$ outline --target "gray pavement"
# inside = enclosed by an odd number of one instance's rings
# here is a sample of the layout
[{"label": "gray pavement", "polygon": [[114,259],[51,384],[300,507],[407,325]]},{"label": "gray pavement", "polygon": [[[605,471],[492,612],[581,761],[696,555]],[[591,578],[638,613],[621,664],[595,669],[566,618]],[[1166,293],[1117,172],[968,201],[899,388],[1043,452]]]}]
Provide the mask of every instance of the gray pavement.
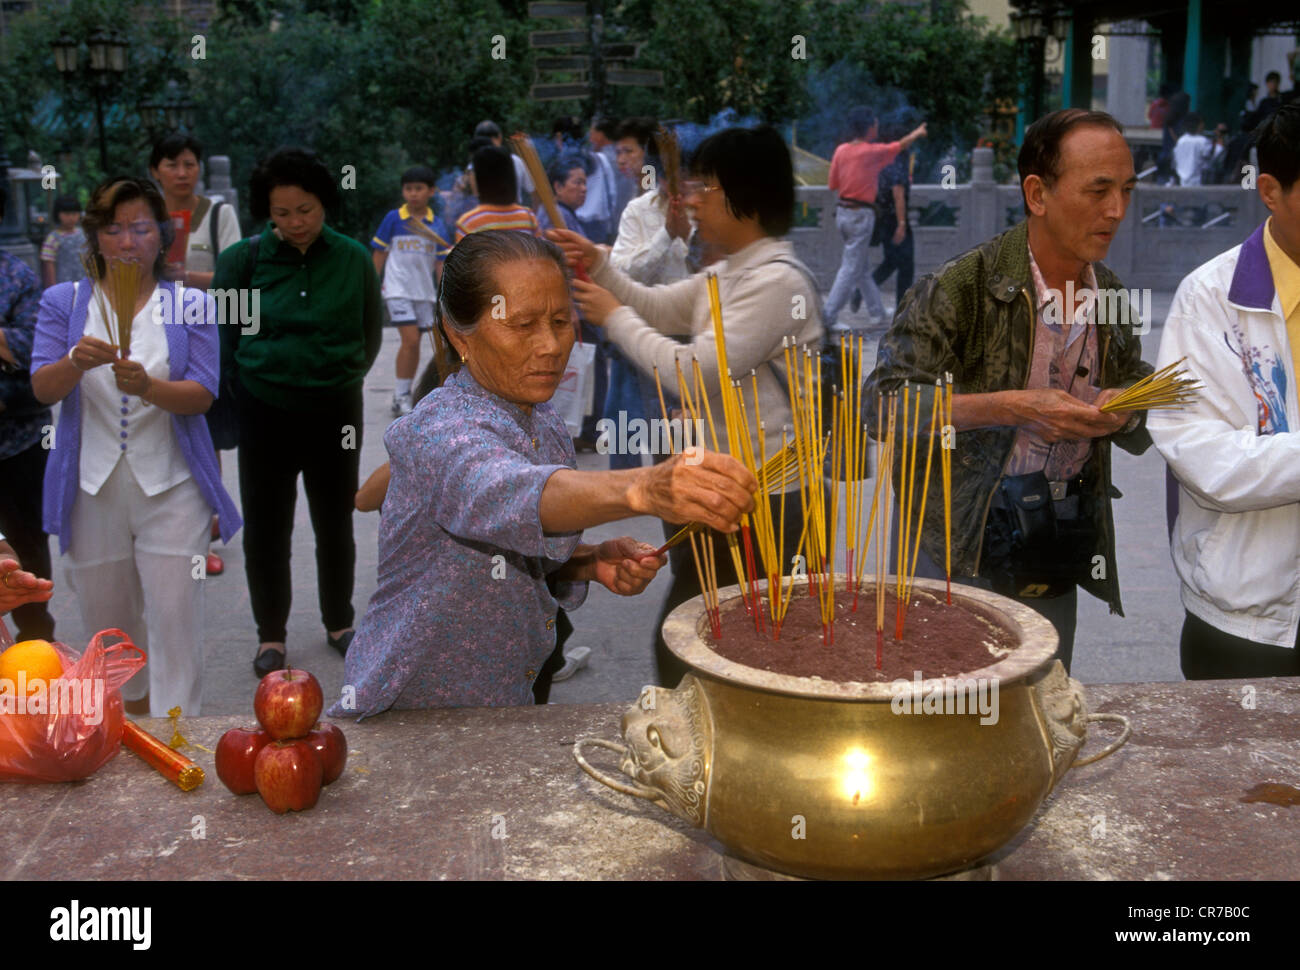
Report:
[{"label": "gray pavement", "polygon": [[[1183,615],[1167,543],[1164,512],[1164,464],[1153,448],[1139,458],[1116,449],[1114,481],[1125,497],[1115,503],[1119,565],[1127,617],[1109,616],[1106,605],[1082,593],[1073,674],[1086,683],[1180,680],[1177,643]],[[662,573],[642,595],[627,599],[594,585],[584,606],[572,615],[576,630],[568,645],[591,647],[590,666],[552,689],[552,704],[634,701],[641,686],[655,681],[652,648],[655,621],[669,583]],[[228,548],[216,547],[227,563],[224,575],[207,578],[204,715],[245,714],[252,720],[252,699],[257,682],[250,663],[257,647],[245,578],[241,536]],[[288,662],[314,672],[328,696],[336,696],[343,679],[343,660],[327,647],[316,595],[313,539],[304,496],[300,495],[295,514],[293,553],[294,598],[288,633]],[[365,416],[361,465],[363,478],[386,459],[381,436],[389,423],[397,333],[386,329],[381,353],[365,384]],[[354,606],[359,620],[376,585],[378,514],[354,513],[358,557]],[[54,609],[59,639],[82,649],[89,638],[56,560]],[[663,536],[658,521],[642,516],[587,531],[588,542],[626,534],[659,545]],[[233,452],[224,455],[223,473],[226,486],[238,502],[237,463]],[[1143,338],[1144,358],[1153,361],[1159,345],[1159,326]],[[579,455],[578,465],[585,470],[607,467],[604,455]],[[1163,321],[1173,293],[1155,293],[1155,320]],[[864,315],[843,317],[846,323],[866,325]],[[867,362],[874,362],[874,342]]]}]

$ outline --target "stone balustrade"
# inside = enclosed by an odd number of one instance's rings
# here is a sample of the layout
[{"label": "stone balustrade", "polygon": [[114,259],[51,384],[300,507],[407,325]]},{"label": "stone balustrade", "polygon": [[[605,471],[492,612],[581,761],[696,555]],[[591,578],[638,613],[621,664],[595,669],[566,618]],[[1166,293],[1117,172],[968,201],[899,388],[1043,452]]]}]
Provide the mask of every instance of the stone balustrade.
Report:
[{"label": "stone balustrade", "polygon": [[[1173,291],[1185,275],[1214,256],[1242,242],[1269,214],[1255,190],[1237,184],[1193,187],[1139,184],[1105,261],[1128,287]],[[1019,186],[995,183],[992,176],[992,150],[983,148],[974,151],[972,181],[947,187],[933,184],[913,184],[910,200],[917,277],[935,269],[946,260],[1013,226],[1024,214]],[[829,290],[840,262],[842,242],[835,224],[836,193],[823,186],[801,186],[796,189],[797,220],[815,219],[817,224],[797,226],[789,233],[799,256],[810,268],[825,292]],[[872,262],[879,260],[878,248]]]}]

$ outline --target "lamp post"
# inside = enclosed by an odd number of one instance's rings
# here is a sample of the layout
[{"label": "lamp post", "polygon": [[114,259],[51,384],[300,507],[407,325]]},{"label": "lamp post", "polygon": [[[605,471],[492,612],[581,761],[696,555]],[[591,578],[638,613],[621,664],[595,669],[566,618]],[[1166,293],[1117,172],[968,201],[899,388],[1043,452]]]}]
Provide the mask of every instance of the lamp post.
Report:
[{"label": "lamp post", "polygon": [[[84,72],[89,75],[95,103],[101,171],[108,173],[108,162],[103,101],[110,84],[125,74],[127,45],[118,33],[96,29],[86,40],[89,57]],[[52,43],[56,68],[62,76],[70,80],[80,77],[82,72],[79,60],[79,41],[65,32]]]},{"label": "lamp post", "polygon": [[[1030,123],[1042,114],[1045,75],[1044,66],[1048,25],[1042,9],[1031,6],[1011,13],[1013,34],[1021,53],[1021,111],[1017,120],[1016,141],[1021,144],[1027,116]],[[1028,79],[1026,82],[1024,70],[1026,60],[1028,64]]]},{"label": "lamp post", "polygon": [[149,130],[151,141],[156,141],[164,134],[178,130],[191,131],[194,125],[194,105],[182,91],[177,81],[173,79],[167,82],[167,91],[164,97],[158,101],[148,101],[140,104],[140,112]]}]

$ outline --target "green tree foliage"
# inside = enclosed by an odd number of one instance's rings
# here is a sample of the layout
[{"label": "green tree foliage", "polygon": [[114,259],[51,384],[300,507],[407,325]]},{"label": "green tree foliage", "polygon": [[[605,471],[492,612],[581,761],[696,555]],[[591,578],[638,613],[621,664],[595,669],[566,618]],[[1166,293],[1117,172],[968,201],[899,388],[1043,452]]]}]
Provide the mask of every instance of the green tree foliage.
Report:
[{"label": "green tree foliage", "polygon": [[850,65],[866,73],[877,89],[903,93],[909,105],[927,122],[929,137],[918,145],[923,158],[934,158],[953,149],[966,154],[989,124],[987,113],[998,98],[1015,100],[1015,45],[1006,31],[992,31],[981,18],[971,18],[964,0],[937,0],[929,5],[900,5],[872,1],[818,4],[816,43],[809,48],[816,68],[825,71],[836,65]]},{"label": "green tree foliage", "polygon": [[[230,155],[235,184],[243,189],[257,159],[282,144],[314,148],[341,180],[355,169],[355,189],[347,189],[334,226],[366,239],[383,213],[399,200],[398,174],[417,161],[441,170],[463,167],[474,124],[489,117],[506,129],[546,134],[555,115],[590,112],[590,102],[531,102],[534,52],[528,48],[528,32],[575,24],[527,19],[527,0],[226,0],[206,37],[206,59],[191,58],[192,29],[162,17],[148,0],[72,0],[66,8],[45,7],[16,19],[0,60],[0,84],[11,152],[34,148],[48,159],[59,150],[82,190],[100,176],[89,85],[65,83],[54,70],[50,42],[65,30],[84,37],[99,25],[124,30],[130,45],[130,70],[109,95],[110,168],[142,172],[151,138],[137,108],[177,80],[196,106],[196,133],[209,153]],[[970,16],[963,0],[903,5],[863,0],[606,0],[606,40],[643,42],[635,67],[663,70],[663,88],[608,87],[606,111],[616,117],[640,113],[705,123],[722,111],[797,128],[800,145],[827,156],[842,137],[843,115],[854,102],[870,103],[882,114],[905,103],[930,124],[922,156],[962,158],[987,127],[986,111],[996,98],[1014,98],[1014,50],[1009,38]],[[51,95],[61,96],[69,130],[51,133],[40,120]]]},{"label": "green tree foliage", "polygon": [[779,124],[797,117],[809,104],[802,83],[808,59],[793,57],[795,35],[806,37],[815,25],[815,3],[775,3],[768,0],[689,0],[666,7],[661,3],[639,0],[622,6],[619,11],[632,23],[649,28],[649,37],[637,64],[664,70],[665,87],[653,90],[664,116],[682,117],[701,124],[728,107],[741,115]]},{"label": "green tree foliage", "polygon": [[[145,173],[150,135],[140,115],[138,105],[161,97],[169,81],[183,79],[188,57],[188,36],[183,36],[175,22],[165,17],[139,17],[140,8],[153,6],[143,1],[74,0],[65,7],[33,10],[11,21],[0,66],[0,108],[4,113],[9,149],[17,161],[34,149],[44,161],[55,163],[63,179],[61,190],[83,193],[108,174],[100,169],[93,86],[85,69],[89,57],[84,42],[98,27],[118,32],[128,45],[128,70],[104,89],[106,143],[110,172]],[[63,78],[56,69],[51,43],[64,34],[83,42],[78,56],[83,72],[72,78]]]},{"label": "green tree foliage", "polygon": [[[406,161],[400,138],[392,138],[383,112],[370,111],[364,89],[358,89],[354,73],[328,69],[330,65],[362,65],[377,53],[372,38],[319,14],[304,13],[284,19],[275,30],[225,21],[217,25],[208,40],[207,57],[192,73],[192,98],[198,104],[197,135],[209,151],[230,155],[234,180],[242,187],[259,159],[282,145],[313,148],[345,187],[341,212],[333,215],[336,226],[353,233],[372,205],[378,205],[380,174],[376,167]],[[256,228],[249,219],[247,192],[240,195],[246,232]]]},{"label": "green tree foliage", "polygon": [[[519,68],[527,37],[521,23],[508,21],[490,0],[390,0],[369,6],[360,28],[304,9],[281,16],[277,30],[266,29],[261,12],[250,8],[247,20],[231,17],[219,23],[210,41],[208,61],[194,72],[194,98],[201,106],[198,127],[203,140],[230,155],[236,181],[246,180],[257,160],[279,146],[294,144],[313,148],[345,184],[337,229],[367,239],[384,212],[400,202],[399,174],[406,167],[421,162],[437,169],[464,166],[474,124],[491,117],[507,130],[539,120],[526,98],[530,73]],[[355,189],[346,188],[345,165],[355,170]]]}]

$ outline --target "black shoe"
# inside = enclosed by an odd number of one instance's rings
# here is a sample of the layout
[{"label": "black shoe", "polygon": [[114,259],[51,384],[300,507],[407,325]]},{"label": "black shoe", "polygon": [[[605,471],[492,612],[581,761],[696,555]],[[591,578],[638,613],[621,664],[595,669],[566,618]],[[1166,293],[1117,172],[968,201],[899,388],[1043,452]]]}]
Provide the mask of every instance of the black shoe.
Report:
[{"label": "black shoe", "polygon": [[347,650],[353,638],[355,630],[348,630],[340,635],[337,639],[330,636],[327,632],[327,642],[329,646],[339,653],[340,656],[346,657]]},{"label": "black shoe", "polygon": [[270,673],[284,668],[286,659],[285,651],[272,648],[258,654],[253,661],[253,668],[259,679]]}]

